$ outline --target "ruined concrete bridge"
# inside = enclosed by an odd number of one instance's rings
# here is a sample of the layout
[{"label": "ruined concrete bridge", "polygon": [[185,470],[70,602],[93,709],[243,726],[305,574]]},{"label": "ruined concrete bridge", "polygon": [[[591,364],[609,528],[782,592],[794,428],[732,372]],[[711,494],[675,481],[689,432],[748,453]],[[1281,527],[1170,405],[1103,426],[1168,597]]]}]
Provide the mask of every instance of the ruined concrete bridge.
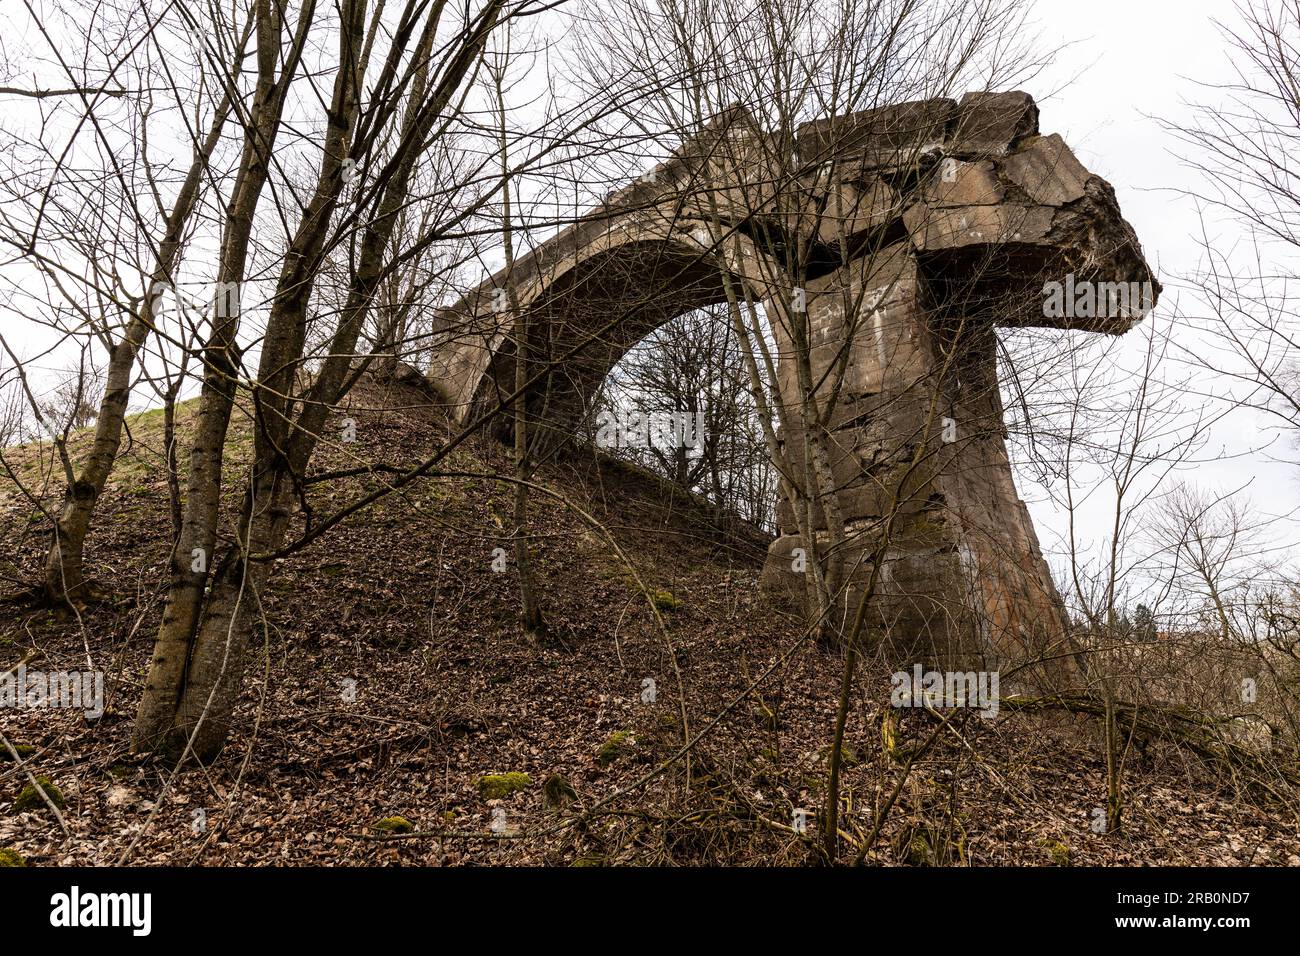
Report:
[{"label": "ruined concrete bridge", "polygon": [[[777,348],[777,403],[789,471],[781,490],[832,483],[830,511],[781,499],[764,584],[803,593],[799,554],[811,537],[843,569],[844,595],[861,591],[888,515],[894,514],[869,630],[902,662],[933,660],[999,666],[1052,652],[1065,631],[1063,607],[1011,474],[996,369],[996,326],[1034,326],[1122,334],[1154,304],[1159,288],[1107,182],[1085,170],[1058,135],[1040,135],[1033,98],[1013,91],[907,103],[802,125],[790,144],[761,130],[742,110],[731,111],[700,130],[676,154],[446,309],[429,376],[461,421],[493,408],[514,389],[515,316],[527,315],[529,359],[550,372],[528,403],[547,428],[572,434],[605,375],[624,353],[651,330],[686,311],[718,303],[763,304]],[[808,462],[799,409],[810,392],[824,415],[816,427],[827,454]]]}]

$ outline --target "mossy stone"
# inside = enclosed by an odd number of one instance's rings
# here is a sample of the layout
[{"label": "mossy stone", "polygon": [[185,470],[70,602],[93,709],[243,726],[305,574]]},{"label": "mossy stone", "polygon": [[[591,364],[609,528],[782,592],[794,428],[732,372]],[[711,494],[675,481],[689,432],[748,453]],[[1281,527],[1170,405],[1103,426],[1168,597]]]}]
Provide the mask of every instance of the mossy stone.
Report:
[{"label": "mossy stone", "polygon": [[603,768],[608,766],[632,751],[634,745],[631,734],[626,731],[618,731],[611,735],[601,746],[596,753],[595,758],[597,765]]},{"label": "mossy stone", "polygon": [[671,612],[675,612],[679,610],[681,606],[681,602],[669,591],[661,589],[655,589],[650,592],[650,597],[655,607],[661,611]]},{"label": "mossy stone", "polygon": [[[35,786],[29,784],[20,793],[14,804],[14,811],[19,812],[42,809],[48,807]],[[52,783],[48,777],[39,775],[36,779],[37,784],[49,799],[57,808],[62,809],[65,805],[65,799],[60,789]]]},{"label": "mossy stone", "polygon": [[1054,866],[1071,866],[1071,853],[1068,845],[1060,841],[1045,838],[1039,842],[1048,852]]},{"label": "mossy stone", "polygon": [[384,818],[373,824],[373,829],[387,833],[402,834],[414,832],[415,828],[411,821],[399,815]]},{"label": "mossy stone", "polygon": [[520,772],[507,772],[509,773],[485,775],[480,778],[478,784],[479,793],[485,799],[501,799],[515,792],[525,789],[531,785],[531,778],[529,774]]},{"label": "mossy stone", "polygon": [[26,861],[17,851],[10,848],[0,848],[0,868],[13,867],[26,867]]},{"label": "mossy stone", "polygon": [[543,788],[544,802],[547,807],[553,809],[561,808],[577,800],[577,794],[571,783],[561,774],[553,773],[544,781]]},{"label": "mossy stone", "polygon": [[[14,750],[17,752],[19,759],[25,760],[36,753],[36,749],[34,746],[25,744],[14,744]],[[14,758],[8,747],[0,747],[0,761],[13,761]]]}]

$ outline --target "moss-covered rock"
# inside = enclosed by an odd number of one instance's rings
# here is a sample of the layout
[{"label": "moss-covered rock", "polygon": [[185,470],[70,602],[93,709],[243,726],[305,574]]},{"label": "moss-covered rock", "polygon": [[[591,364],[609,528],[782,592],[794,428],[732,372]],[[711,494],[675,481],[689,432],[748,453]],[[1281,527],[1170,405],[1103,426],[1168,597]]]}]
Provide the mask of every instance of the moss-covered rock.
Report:
[{"label": "moss-covered rock", "polygon": [[681,608],[681,602],[669,591],[660,589],[650,590],[649,595],[651,600],[658,610],[668,612],[675,612]]},{"label": "moss-covered rock", "polygon": [[[14,804],[14,811],[23,812],[47,808],[47,804],[42,798],[36,787],[29,784],[20,793]],[[65,798],[60,789],[52,783],[48,777],[39,775],[36,779],[37,784],[55,806],[61,809],[65,806]]]},{"label": "moss-covered rock", "polygon": [[15,850],[11,848],[0,848],[0,868],[13,867],[26,867],[26,860]]},{"label": "moss-covered rock", "polygon": [[520,772],[507,772],[509,773],[484,775],[478,780],[478,789],[481,796],[485,799],[501,799],[513,793],[525,789],[531,785],[531,778],[529,774]]},{"label": "moss-covered rock", "polygon": [[570,782],[562,775],[558,773],[553,773],[544,781],[543,788],[544,802],[547,807],[553,809],[558,809],[568,805],[577,799],[576,791]]},{"label": "moss-covered rock", "polygon": [[1071,855],[1070,848],[1063,842],[1044,837],[1040,843],[1046,850],[1054,866],[1071,866]]},{"label": "moss-covered rock", "polygon": [[611,735],[600,747],[597,751],[595,757],[597,765],[603,768],[608,766],[632,751],[634,747],[634,741],[631,734],[626,731],[618,731]]},{"label": "moss-covered rock", "polygon": [[402,834],[414,832],[415,828],[412,822],[400,815],[395,815],[378,820],[372,825],[372,829],[380,832],[396,834]]},{"label": "moss-covered rock", "polygon": [[933,850],[929,840],[924,833],[914,833],[906,843],[904,854],[904,862],[912,866],[929,866],[933,864]]},{"label": "moss-covered rock", "polygon": [[[36,753],[36,749],[34,746],[25,744],[14,744],[14,749],[17,753],[20,759],[25,760]],[[0,761],[8,761],[12,762],[14,758],[8,747],[0,746]]]}]

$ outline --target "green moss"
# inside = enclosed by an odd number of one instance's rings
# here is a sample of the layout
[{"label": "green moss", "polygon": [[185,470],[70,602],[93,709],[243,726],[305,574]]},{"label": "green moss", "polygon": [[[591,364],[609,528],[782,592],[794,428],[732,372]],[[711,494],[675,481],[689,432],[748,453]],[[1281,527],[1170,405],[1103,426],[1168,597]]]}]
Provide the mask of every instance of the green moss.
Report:
[{"label": "green moss", "polygon": [[372,825],[372,829],[387,833],[402,834],[414,832],[415,826],[405,817],[398,815],[381,819]]},{"label": "green moss", "polygon": [[606,767],[632,751],[634,742],[630,733],[626,731],[618,731],[611,735],[601,746],[596,753],[595,758],[597,765],[601,767]]},{"label": "green moss", "polygon": [[1071,866],[1071,853],[1068,845],[1060,841],[1044,838],[1039,842],[1047,851],[1054,866]]},{"label": "green moss", "polygon": [[[14,744],[14,749],[17,753],[20,759],[24,760],[36,753],[36,747],[25,744]],[[13,761],[14,758],[8,747],[0,747],[0,761]]]},{"label": "green moss", "polygon": [[573,867],[600,867],[605,865],[604,858],[598,855],[584,855],[574,859],[570,865]]},{"label": "green moss", "polygon": [[531,778],[529,774],[518,772],[484,775],[478,781],[479,794],[485,799],[501,799],[515,792],[525,789],[531,785]]},{"label": "green moss", "polygon": [[557,809],[568,805],[577,799],[577,794],[571,783],[562,774],[552,773],[544,782],[543,787],[544,803],[548,808]]},{"label": "green moss", "polygon": [[23,857],[16,851],[10,848],[0,848],[0,868],[13,867],[25,867],[26,863]]},{"label": "green moss", "polygon": [[[14,811],[21,812],[46,808],[47,804],[42,798],[36,787],[29,784],[20,793],[14,804]],[[35,779],[41,789],[55,806],[61,809],[65,806],[65,799],[60,789],[52,783],[47,776],[39,776]]]},{"label": "green moss", "polygon": [[681,608],[681,602],[670,591],[659,589],[654,589],[649,592],[649,596],[655,607],[661,611],[671,612],[675,612]]},{"label": "green moss", "polygon": [[906,846],[905,861],[908,865],[917,866],[930,866],[933,861],[933,852],[929,841],[924,834],[916,833],[911,837]]}]

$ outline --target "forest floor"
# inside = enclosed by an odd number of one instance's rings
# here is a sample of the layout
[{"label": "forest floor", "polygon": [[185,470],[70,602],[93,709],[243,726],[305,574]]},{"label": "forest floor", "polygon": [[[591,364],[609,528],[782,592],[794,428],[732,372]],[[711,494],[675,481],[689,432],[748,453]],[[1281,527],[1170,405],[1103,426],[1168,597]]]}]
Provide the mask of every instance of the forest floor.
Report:
[{"label": "forest floor", "polygon": [[[87,557],[104,597],[75,614],[26,604],[16,596],[38,566],[45,540],[40,512],[0,473],[0,656],[4,669],[37,650],[29,669],[105,671],[108,707],[97,721],[67,710],[0,709],[0,731],[23,752],[23,765],[0,758],[0,843],[34,865],[641,864],[805,864],[820,861],[817,830],[843,660],[806,637],[794,611],[761,594],[758,583],[766,540],[757,533],[720,535],[701,506],[646,474],[608,459],[549,463],[536,479],[553,493],[531,496],[535,572],[549,628],[541,639],[520,631],[516,577],[492,569],[511,511],[511,486],[465,475],[508,470],[505,450],[484,438],[461,447],[444,466],[462,475],[414,481],[279,563],[262,599],[265,620],[230,744],[213,766],[183,771],[130,754],[129,735],[161,609],[171,525],[162,461],[160,412],[133,417],[130,440],[101,502]],[[1293,798],[1277,804],[1231,775],[1164,741],[1131,752],[1125,767],[1124,831],[1108,835],[1093,831],[1107,788],[1099,726],[1091,717],[1012,713],[953,721],[906,774],[907,755],[936,725],[925,712],[902,711],[896,730],[881,734],[889,698],[888,674],[865,671],[857,681],[846,734],[842,852],[851,857],[903,775],[907,777],[865,858],[870,864],[1073,865],[1300,865],[1300,828]],[[355,420],[357,441],[322,448],[316,471],[420,461],[448,437],[448,426],[428,395],[409,385],[363,381],[331,423]],[[386,480],[375,474],[312,485],[308,498],[316,521]],[[28,771],[49,778],[64,796],[65,834],[47,809],[15,810]],[[3,453],[27,487],[47,486],[52,462],[28,448]],[[608,529],[662,609],[663,630],[630,569],[578,509]],[[228,444],[229,468],[242,468],[251,456],[249,425],[238,421]],[[376,825],[397,816],[414,832],[394,835]],[[696,743],[682,760],[683,710]]]}]

